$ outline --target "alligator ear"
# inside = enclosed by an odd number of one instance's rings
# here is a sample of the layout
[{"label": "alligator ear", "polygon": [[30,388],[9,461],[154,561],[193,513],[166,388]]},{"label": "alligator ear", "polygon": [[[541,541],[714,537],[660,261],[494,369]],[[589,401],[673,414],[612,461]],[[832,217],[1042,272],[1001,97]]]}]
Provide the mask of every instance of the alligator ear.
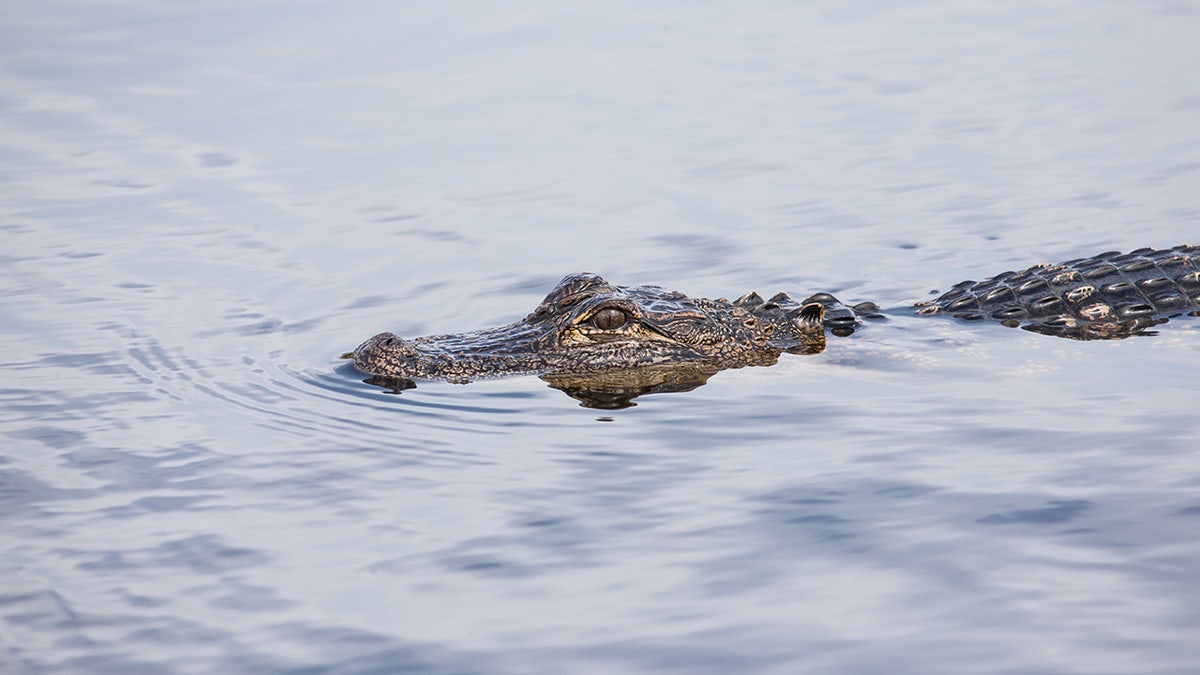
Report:
[{"label": "alligator ear", "polygon": [[825,313],[825,306],[818,302],[810,302],[791,312],[789,318],[794,322],[800,325],[812,326],[816,327],[821,326]]}]

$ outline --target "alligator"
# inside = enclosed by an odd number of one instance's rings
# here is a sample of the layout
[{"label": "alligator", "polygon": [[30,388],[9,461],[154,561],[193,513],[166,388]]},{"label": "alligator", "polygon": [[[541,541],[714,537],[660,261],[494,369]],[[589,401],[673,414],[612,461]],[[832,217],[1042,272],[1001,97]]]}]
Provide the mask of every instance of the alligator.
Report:
[{"label": "alligator", "polygon": [[[352,360],[355,368],[373,376],[365,381],[398,393],[428,379],[465,383],[477,378],[533,373],[592,408],[617,408],[632,405],[631,399],[644,393],[688,390],[701,385],[721,369],[775,364],[782,353],[813,354],[824,350],[827,332],[837,336],[851,335],[867,319],[883,318],[883,311],[872,301],[848,306],[829,293],[818,293],[798,302],[784,292],[765,299],[753,291],[735,300],[696,298],[654,286],[619,287],[590,272],[567,275],[526,318],[508,325],[467,333],[403,339],[389,332],[377,334],[343,357]],[[1182,245],[1167,249],[1143,248],[1126,253],[1115,251],[1055,264],[1040,264],[1021,271],[1004,272],[982,281],[963,281],[937,297],[914,305],[917,315],[945,314],[966,321],[994,320],[1004,325],[1076,340],[1120,339],[1153,333],[1150,328],[1182,314],[1200,315],[1200,246]]]}]

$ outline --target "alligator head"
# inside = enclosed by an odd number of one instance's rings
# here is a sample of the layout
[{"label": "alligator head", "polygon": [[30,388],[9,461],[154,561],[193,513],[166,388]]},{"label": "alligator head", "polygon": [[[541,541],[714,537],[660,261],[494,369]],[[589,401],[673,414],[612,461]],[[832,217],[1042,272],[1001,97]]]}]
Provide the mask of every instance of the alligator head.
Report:
[{"label": "alligator head", "polygon": [[[735,300],[694,298],[653,286],[625,287],[612,285],[596,274],[580,273],[566,276],[526,318],[510,325],[467,333],[402,339],[391,333],[376,334],[347,356],[359,370],[375,375],[374,382],[402,390],[405,382],[417,379],[439,379],[462,382],[485,377],[530,373],[586,391],[587,376],[618,370],[644,370],[655,373],[642,388],[667,380],[678,390],[680,381],[702,381],[723,368],[774,364],[781,352],[816,353],[824,348],[823,320],[826,306],[819,302],[798,303],[782,292],[766,301],[753,292]],[[662,376],[663,370],[675,367],[691,368],[696,377]]]}]

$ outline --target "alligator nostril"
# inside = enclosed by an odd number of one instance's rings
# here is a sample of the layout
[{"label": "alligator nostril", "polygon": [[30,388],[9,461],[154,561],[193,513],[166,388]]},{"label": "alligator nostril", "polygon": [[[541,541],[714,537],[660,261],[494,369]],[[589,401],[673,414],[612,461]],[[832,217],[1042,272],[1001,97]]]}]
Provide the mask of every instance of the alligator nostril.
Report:
[{"label": "alligator nostril", "polygon": [[379,346],[388,347],[394,346],[399,340],[398,336],[390,332],[384,332],[374,335],[367,343],[378,348]]}]

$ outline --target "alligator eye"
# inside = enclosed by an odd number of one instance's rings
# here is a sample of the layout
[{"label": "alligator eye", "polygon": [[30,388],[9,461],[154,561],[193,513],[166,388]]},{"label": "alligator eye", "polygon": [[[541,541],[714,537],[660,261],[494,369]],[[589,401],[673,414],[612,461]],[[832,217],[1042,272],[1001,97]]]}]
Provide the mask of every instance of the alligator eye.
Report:
[{"label": "alligator eye", "polygon": [[598,312],[591,317],[591,323],[597,328],[604,330],[613,330],[621,327],[627,323],[628,319],[628,315],[622,310],[611,308],[607,308]]}]

